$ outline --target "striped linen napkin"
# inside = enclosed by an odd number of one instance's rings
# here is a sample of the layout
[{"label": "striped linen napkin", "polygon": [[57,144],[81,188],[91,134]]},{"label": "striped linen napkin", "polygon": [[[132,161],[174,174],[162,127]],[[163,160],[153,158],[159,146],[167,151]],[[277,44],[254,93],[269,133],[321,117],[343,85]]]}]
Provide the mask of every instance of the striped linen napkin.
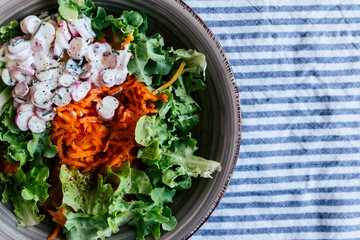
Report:
[{"label": "striped linen napkin", "polygon": [[241,148],[237,167],[229,187],[222,201],[210,218],[191,239],[195,240],[310,239],[360,239],[360,87],[360,0],[186,0],[189,5],[201,16],[214,32],[222,44],[232,64],[240,93],[243,118],[243,130]]}]

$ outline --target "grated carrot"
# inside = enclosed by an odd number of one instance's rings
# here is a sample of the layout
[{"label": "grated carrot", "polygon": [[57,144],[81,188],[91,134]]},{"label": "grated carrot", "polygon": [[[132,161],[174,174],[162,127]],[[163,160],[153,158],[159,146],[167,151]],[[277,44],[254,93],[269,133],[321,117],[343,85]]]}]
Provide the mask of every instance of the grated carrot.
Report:
[{"label": "grated carrot", "polygon": [[[155,95],[141,82],[137,82],[134,77],[128,76],[126,81],[121,85],[110,88],[103,87],[101,88],[93,87],[85,98],[79,101],[70,103],[67,107],[57,107],[57,115],[53,121],[54,131],[51,135],[52,142],[55,142],[59,149],[59,156],[61,160],[61,164],[65,164],[69,167],[75,169],[82,169],[82,172],[101,172],[107,164],[114,169],[120,167],[121,163],[125,161],[130,161],[136,158],[132,150],[137,147],[135,140],[135,129],[137,121],[140,117],[149,113],[157,113],[154,102],[161,100],[168,100],[163,96],[160,97]],[[99,118],[96,112],[96,105],[98,101],[106,96],[114,93],[120,104],[113,119],[109,121],[105,121]]]},{"label": "grated carrot", "polygon": [[133,34],[133,30],[126,38],[122,44],[121,45],[121,49],[124,50],[126,45],[127,45],[132,41],[134,40]]},{"label": "grated carrot", "polygon": [[50,240],[55,239],[58,234],[60,230],[60,226],[61,225],[57,224],[55,229],[52,234],[48,237],[48,240]]}]

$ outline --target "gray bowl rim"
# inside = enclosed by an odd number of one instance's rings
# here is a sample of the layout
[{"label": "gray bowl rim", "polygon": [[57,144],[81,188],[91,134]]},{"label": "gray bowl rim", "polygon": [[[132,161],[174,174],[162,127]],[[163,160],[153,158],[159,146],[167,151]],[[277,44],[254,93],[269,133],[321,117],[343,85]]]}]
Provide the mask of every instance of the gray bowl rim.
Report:
[{"label": "gray bowl rim", "polygon": [[222,46],[216,36],[211,29],[199,15],[188,5],[182,0],[174,0],[178,3],[186,10],[195,18],[197,22],[203,26],[207,33],[209,38],[215,43],[223,59],[223,63],[227,70],[227,78],[233,86],[233,90],[235,94],[235,98],[233,98],[237,111],[236,113],[237,117],[238,133],[236,140],[236,147],[233,159],[231,159],[231,169],[228,175],[228,177],[211,208],[203,217],[201,221],[186,235],[182,238],[185,240],[189,239],[193,235],[197,232],[200,228],[209,218],[219,204],[225,193],[235,170],[240,150],[242,126],[241,104],[240,99],[239,92],[234,74],[230,63]]}]

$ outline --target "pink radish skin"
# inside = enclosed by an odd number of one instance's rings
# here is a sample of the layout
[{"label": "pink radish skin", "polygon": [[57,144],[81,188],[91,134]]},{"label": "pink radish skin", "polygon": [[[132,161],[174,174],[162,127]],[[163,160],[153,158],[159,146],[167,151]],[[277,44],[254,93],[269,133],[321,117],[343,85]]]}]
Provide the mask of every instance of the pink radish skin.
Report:
[{"label": "pink radish skin", "polygon": [[24,112],[19,112],[15,118],[15,121],[17,125],[21,131],[25,131],[29,130],[28,123],[30,118],[34,116],[34,112],[30,111],[26,111]]},{"label": "pink radish skin", "polygon": [[60,22],[60,25],[61,31],[63,35],[64,39],[66,39],[68,42],[71,38],[71,34],[70,32],[67,24],[66,21],[65,22],[64,20]]},{"label": "pink radish skin", "polygon": [[79,34],[76,29],[72,21],[69,21],[68,26],[68,28],[72,36],[73,38],[74,36],[74,38],[79,36]]}]

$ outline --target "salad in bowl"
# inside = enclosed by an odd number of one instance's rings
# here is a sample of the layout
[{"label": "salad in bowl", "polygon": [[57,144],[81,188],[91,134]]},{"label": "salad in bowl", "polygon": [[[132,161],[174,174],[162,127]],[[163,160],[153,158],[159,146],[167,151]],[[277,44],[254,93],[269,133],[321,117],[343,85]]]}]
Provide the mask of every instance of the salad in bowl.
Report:
[{"label": "salad in bowl", "polygon": [[197,142],[192,136],[191,131],[199,122],[201,108],[190,94],[206,89],[205,78],[206,60],[204,55],[195,50],[177,49],[165,46],[164,40],[160,34],[147,35],[147,15],[138,11],[124,11],[119,18],[109,14],[101,7],[96,7],[91,0],[79,0],[75,1],[59,0],[58,13],[44,12],[38,15],[29,15],[19,22],[14,21],[0,29],[1,108],[0,127],[2,201],[10,203],[21,228],[39,224],[47,215],[57,224],[49,239],[54,239],[62,230],[68,239],[103,239],[118,231],[124,225],[134,226],[137,230],[137,239],[143,239],[150,234],[159,239],[161,231],[170,231],[176,227],[177,222],[169,206],[178,191],[190,189],[193,177],[211,178],[213,173],[221,170],[220,163],[195,156]]}]

